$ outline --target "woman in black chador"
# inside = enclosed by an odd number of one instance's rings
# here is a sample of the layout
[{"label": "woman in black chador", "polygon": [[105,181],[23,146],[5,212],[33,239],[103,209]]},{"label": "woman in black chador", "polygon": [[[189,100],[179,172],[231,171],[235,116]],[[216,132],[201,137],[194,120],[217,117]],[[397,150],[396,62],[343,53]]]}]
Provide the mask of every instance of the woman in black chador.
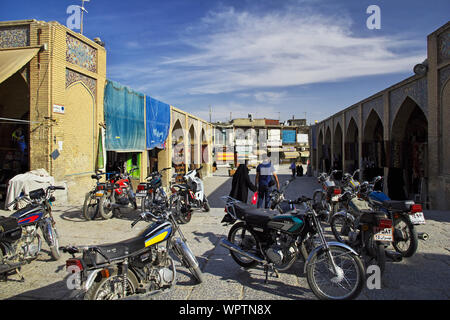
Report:
[{"label": "woman in black chador", "polygon": [[248,194],[248,188],[254,192],[257,190],[256,186],[250,181],[249,174],[249,170],[247,166],[248,162],[246,160],[244,164],[240,164],[237,169],[233,176],[232,183],[232,188],[229,196],[233,198],[241,201],[247,204]]}]

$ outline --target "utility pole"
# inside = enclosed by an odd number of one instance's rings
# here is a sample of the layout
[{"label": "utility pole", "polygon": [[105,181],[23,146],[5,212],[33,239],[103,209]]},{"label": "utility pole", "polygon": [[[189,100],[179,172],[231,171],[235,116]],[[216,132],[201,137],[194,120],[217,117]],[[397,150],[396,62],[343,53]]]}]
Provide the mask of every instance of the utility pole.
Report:
[{"label": "utility pole", "polygon": [[80,28],[80,34],[83,34],[83,12],[85,11],[87,14],[88,12],[84,7],[84,2],[88,2],[91,0],[82,0],[82,6],[80,7],[81,11],[81,15]]},{"label": "utility pole", "polygon": [[209,106],[209,121],[211,124],[212,116],[212,109],[210,104]]}]

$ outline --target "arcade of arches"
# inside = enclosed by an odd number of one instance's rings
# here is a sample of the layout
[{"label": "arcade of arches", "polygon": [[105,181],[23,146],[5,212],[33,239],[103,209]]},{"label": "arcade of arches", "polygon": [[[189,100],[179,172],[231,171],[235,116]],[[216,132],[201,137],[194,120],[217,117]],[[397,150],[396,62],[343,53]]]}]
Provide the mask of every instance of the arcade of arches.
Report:
[{"label": "arcade of arches", "polygon": [[377,176],[384,176],[382,187],[391,199],[401,200],[410,199],[422,204],[426,209],[450,210],[450,64],[450,55],[448,51],[450,38],[450,22],[428,36],[427,73],[414,75],[339,112],[311,127],[310,133],[311,155],[311,168],[313,173],[326,172],[336,169],[351,173],[360,168],[360,181],[370,181]]}]

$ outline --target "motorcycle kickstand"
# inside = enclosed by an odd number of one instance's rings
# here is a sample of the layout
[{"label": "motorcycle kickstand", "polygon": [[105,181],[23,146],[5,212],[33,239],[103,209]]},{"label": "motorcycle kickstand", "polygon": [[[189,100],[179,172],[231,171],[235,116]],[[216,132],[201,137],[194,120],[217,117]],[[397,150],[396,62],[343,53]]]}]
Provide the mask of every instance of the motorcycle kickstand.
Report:
[{"label": "motorcycle kickstand", "polygon": [[19,270],[17,267],[16,272],[19,276],[20,278],[19,282],[20,281],[21,282],[25,282],[25,279],[23,275]]}]

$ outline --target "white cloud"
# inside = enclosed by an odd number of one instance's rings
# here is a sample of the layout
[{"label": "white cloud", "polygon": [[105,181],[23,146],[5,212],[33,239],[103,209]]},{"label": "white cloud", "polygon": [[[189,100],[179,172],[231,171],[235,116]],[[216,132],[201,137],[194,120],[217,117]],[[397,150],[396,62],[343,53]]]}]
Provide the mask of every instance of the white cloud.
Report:
[{"label": "white cloud", "polygon": [[186,80],[189,94],[212,94],[259,88],[291,86],[344,79],[352,77],[401,72],[411,70],[412,66],[424,57],[424,52],[411,51],[415,43],[410,41],[388,37],[375,37],[365,38],[354,36],[350,30],[352,21],[345,17],[320,15],[309,11],[291,10],[283,12],[271,12],[264,15],[259,15],[248,12],[236,12],[233,8],[219,12],[211,12],[197,25],[190,29],[181,41],[197,50],[193,53],[166,59],[159,67],[164,68],[181,70],[182,78]]}]

